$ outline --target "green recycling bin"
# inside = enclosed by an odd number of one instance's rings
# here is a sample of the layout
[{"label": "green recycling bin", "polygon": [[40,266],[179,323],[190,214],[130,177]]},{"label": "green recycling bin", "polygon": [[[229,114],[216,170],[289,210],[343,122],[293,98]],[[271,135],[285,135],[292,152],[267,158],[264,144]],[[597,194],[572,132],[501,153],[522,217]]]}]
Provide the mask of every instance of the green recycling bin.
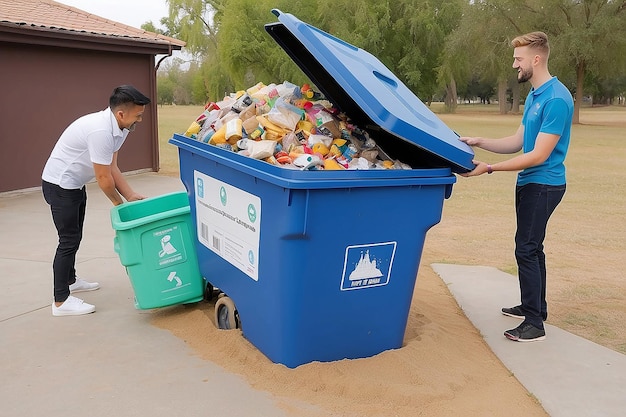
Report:
[{"label": "green recycling bin", "polygon": [[190,216],[189,199],[185,191],[172,193],[116,206],[111,209],[111,224],[116,233],[114,240],[114,248],[127,272],[135,294],[135,308],[140,309],[151,309],[177,304],[198,302],[203,299],[205,284],[199,269],[195,246],[195,229]]}]

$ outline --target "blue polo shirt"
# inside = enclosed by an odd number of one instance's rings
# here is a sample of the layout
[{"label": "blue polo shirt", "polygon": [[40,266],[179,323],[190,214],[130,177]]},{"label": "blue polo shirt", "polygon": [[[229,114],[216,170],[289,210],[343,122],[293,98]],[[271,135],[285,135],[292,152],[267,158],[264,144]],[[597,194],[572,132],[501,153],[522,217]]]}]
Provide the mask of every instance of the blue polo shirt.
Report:
[{"label": "blue polo shirt", "polygon": [[527,153],[534,149],[537,136],[540,132],[559,135],[559,140],[554,149],[546,161],[541,164],[525,169],[518,174],[517,185],[524,185],[530,183],[534,183],[559,186],[566,184],[566,179],[564,162],[569,145],[574,105],[571,93],[555,76],[554,77],[536,89],[532,88],[526,99],[522,121],[524,127],[523,152]]}]

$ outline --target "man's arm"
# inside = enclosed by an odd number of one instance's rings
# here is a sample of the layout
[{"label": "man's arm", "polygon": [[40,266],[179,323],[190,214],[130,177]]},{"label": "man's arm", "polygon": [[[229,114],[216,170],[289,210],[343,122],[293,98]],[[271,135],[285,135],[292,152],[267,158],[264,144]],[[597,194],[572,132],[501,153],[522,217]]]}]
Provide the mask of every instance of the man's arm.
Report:
[{"label": "man's arm", "polygon": [[495,153],[504,154],[510,154],[515,153],[521,150],[523,145],[523,141],[524,129],[523,125],[520,125],[517,131],[513,135],[498,139],[491,139],[479,137],[460,137],[459,139],[471,146],[475,146]]},{"label": "man's arm", "polygon": [[543,133],[540,132],[537,137],[534,148],[532,151],[516,156],[508,160],[491,165],[493,170],[506,171],[517,171],[541,164],[546,161],[556,146],[560,138],[560,135]]},{"label": "man's arm", "polygon": [[112,169],[111,165],[105,165],[93,163],[94,171],[96,180],[99,186],[106,196],[110,199],[114,206],[119,205],[123,203],[123,199],[117,191],[115,181],[112,173]]},{"label": "man's arm", "polygon": [[135,192],[129,184],[119,168],[117,164],[117,158],[118,154],[116,151],[113,156],[113,160],[111,166],[111,171],[112,177],[114,181],[115,187],[120,194],[128,201],[135,201],[145,199],[145,196]]},{"label": "man's arm", "polygon": [[[560,135],[543,133],[539,133],[536,140],[534,149],[532,151],[518,155],[510,159],[491,165],[492,171],[517,171],[541,164],[546,161],[556,146],[560,138]],[[488,166],[485,162],[473,161],[477,166],[472,172],[461,175],[467,177],[480,175],[488,171]]]},{"label": "man's arm", "polygon": [[106,196],[110,199],[114,206],[124,203],[122,196],[128,201],[132,201],[144,199],[145,197],[135,192],[130,186],[122,174],[117,164],[117,153],[115,151],[111,165],[93,164],[96,180],[99,186]]}]

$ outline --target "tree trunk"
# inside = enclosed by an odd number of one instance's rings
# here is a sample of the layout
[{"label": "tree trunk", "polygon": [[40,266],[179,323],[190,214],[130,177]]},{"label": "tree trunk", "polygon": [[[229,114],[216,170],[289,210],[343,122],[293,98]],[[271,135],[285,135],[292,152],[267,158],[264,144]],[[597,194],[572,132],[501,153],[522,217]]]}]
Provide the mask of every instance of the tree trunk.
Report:
[{"label": "tree trunk", "polygon": [[517,114],[521,113],[520,112],[520,87],[516,80],[512,86],[512,92],[513,92],[511,112]]},{"label": "tree trunk", "polygon": [[446,91],[445,104],[446,110],[451,113],[455,113],[458,98],[457,93],[456,83],[454,78],[451,78],[449,83],[446,87]]},{"label": "tree trunk", "polygon": [[508,112],[507,91],[508,84],[506,78],[500,78],[498,81],[498,94],[499,108],[500,114],[505,114]]},{"label": "tree trunk", "polygon": [[577,85],[575,94],[574,109],[573,119],[572,124],[579,124],[580,120],[579,116],[580,114],[580,110],[583,100],[583,85],[585,70],[585,63],[584,61],[577,64]]}]

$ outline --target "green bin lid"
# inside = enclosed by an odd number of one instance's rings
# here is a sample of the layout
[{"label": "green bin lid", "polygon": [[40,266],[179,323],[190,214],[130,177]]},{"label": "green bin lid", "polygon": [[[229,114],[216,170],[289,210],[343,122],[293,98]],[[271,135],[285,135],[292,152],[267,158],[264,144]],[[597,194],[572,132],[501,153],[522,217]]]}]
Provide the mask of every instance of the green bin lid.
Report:
[{"label": "green bin lid", "polygon": [[461,173],[471,171],[474,167],[472,161],[474,154],[472,148],[458,139],[458,135],[442,121],[382,63],[371,54],[300,20],[290,14],[273,9],[280,22],[265,25],[266,30],[325,96],[330,101],[349,116],[356,125],[367,130],[377,142],[385,153],[414,167],[425,168],[448,167],[454,172]]}]

